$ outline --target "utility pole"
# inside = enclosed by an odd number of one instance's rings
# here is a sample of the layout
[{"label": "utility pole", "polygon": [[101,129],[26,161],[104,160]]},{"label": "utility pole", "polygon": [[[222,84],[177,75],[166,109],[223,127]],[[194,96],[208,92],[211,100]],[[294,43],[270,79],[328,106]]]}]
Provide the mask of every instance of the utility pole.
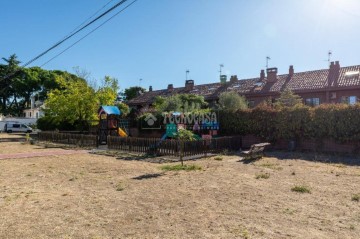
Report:
[{"label": "utility pole", "polygon": [[186,82],[188,79],[188,75],[190,72],[187,68],[186,73]]},{"label": "utility pole", "polygon": [[144,79],[140,78],[139,81],[139,87],[141,87],[141,81]]}]

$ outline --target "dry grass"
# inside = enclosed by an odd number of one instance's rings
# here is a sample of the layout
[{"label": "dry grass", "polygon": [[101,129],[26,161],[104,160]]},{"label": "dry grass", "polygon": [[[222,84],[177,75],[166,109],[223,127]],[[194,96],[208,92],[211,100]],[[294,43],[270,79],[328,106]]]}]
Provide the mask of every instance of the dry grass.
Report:
[{"label": "dry grass", "polygon": [[[335,165],[296,160],[279,160],[275,158],[264,158],[252,164],[244,164],[229,156],[222,156],[224,160],[203,159],[195,163],[203,168],[197,171],[162,171],[158,164],[135,161],[128,161],[97,155],[82,154],[20,159],[0,160],[0,238],[357,238],[360,233],[360,211],[359,204],[349,199],[357,192],[360,181],[360,168],[356,166],[339,167]],[[34,146],[17,143],[0,143],[0,154],[11,149],[16,152],[47,150]],[[311,190],[311,194],[300,194],[289,191],[295,185],[307,185]],[[254,175],[267,173],[272,175],[265,180],[257,180]]]}]

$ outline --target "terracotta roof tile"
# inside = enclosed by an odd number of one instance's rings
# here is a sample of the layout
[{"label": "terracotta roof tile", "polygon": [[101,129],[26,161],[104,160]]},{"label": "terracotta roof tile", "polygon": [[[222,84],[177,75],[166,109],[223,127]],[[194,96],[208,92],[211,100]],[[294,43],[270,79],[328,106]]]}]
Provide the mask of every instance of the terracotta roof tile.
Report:
[{"label": "terracotta roof tile", "polygon": [[175,88],[171,91],[166,90],[162,90],[147,92],[140,96],[128,102],[131,105],[148,104],[152,103],[156,96],[167,96],[175,94],[186,93],[201,95],[207,100],[217,99],[222,92],[235,91],[241,94],[259,94],[278,93],[287,88],[295,91],[317,90],[324,89],[328,87],[339,87],[360,86],[360,65],[356,66],[352,66],[340,68],[339,76],[334,78],[329,69],[324,69],[304,72],[294,73],[292,77],[287,74],[277,76],[277,81],[272,83],[265,78],[262,82],[259,77],[257,78],[238,80],[234,82],[228,82],[224,84],[220,83],[215,83],[199,85],[195,85],[193,90],[187,91],[185,87]]}]

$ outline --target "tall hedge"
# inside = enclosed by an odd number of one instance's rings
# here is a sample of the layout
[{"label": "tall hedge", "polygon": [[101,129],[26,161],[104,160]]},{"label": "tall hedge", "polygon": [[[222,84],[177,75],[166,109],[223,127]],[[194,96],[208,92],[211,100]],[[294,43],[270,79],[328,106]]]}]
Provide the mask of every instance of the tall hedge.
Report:
[{"label": "tall hedge", "polygon": [[304,106],[299,106],[291,108],[287,107],[279,109],[274,109],[270,107],[261,107],[253,109],[234,112],[220,112],[220,123],[221,131],[225,134],[253,134],[261,137],[265,139],[273,141],[281,139],[290,140],[294,140],[304,138],[310,138],[321,139],[330,138],[340,142],[360,140],[360,104],[352,106],[341,104],[328,104],[313,108]]}]

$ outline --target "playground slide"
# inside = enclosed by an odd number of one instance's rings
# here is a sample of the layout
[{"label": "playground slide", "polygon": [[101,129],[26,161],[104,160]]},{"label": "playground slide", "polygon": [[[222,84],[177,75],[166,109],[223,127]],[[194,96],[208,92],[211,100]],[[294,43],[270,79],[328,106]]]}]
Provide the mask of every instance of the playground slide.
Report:
[{"label": "playground slide", "polygon": [[118,133],[120,137],[127,137],[128,135],[127,134],[123,129],[119,128],[118,129]]},{"label": "playground slide", "polygon": [[164,134],[161,139],[161,141],[165,140],[167,138],[167,134]]},{"label": "playground slide", "polygon": [[160,141],[156,144],[158,146],[168,137],[166,133],[161,137]]}]

